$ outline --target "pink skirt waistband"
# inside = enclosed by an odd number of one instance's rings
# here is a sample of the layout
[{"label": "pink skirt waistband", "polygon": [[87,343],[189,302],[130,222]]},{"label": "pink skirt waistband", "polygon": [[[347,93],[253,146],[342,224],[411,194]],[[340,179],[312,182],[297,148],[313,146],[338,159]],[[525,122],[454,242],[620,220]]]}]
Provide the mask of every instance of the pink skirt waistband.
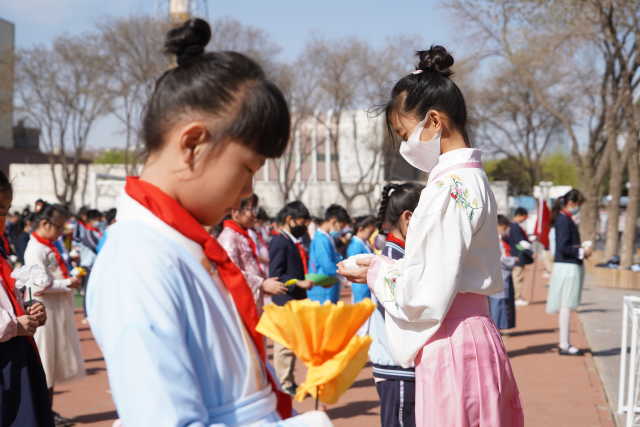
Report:
[{"label": "pink skirt waistband", "polygon": [[458,293],[454,299],[452,304],[444,320],[458,319],[477,316],[489,316],[489,309],[487,297],[483,295],[471,293]]}]

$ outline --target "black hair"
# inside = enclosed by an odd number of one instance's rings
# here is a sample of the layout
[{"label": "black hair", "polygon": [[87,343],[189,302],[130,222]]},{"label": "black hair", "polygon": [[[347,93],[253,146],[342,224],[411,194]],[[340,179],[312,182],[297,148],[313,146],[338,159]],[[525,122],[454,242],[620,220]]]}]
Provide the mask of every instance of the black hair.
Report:
[{"label": "black hair", "polygon": [[142,134],[147,153],[157,150],[164,144],[164,134],[185,113],[200,113],[216,117],[219,121],[215,129],[209,129],[215,141],[229,139],[237,141],[268,158],[279,157],[285,150],[288,143],[290,131],[290,113],[285,99],[281,91],[271,80],[267,79],[262,69],[255,61],[237,52],[204,52],[211,38],[211,28],[205,20],[194,18],[168,32],[165,43],[165,51],[176,56],[177,66],[165,72],[156,82],[155,89],[145,109]]},{"label": "black hair", "polygon": [[396,83],[391,92],[391,97],[384,108],[388,131],[393,138],[394,132],[392,125],[392,119],[395,114],[409,113],[419,120],[423,120],[429,110],[436,110],[446,114],[458,131],[462,134],[467,145],[471,145],[466,131],[467,111],[465,99],[460,89],[450,78],[453,74],[451,68],[454,63],[454,58],[443,46],[432,45],[429,50],[416,51],[419,61],[415,71],[405,76]]},{"label": "black hair", "polygon": [[377,227],[377,217],[370,215],[366,215],[355,218],[354,231],[353,229],[355,235],[360,231],[368,227],[372,226]]},{"label": "black hair", "polygon": [[256,216],[257,219],[261,221],[268,222],[270,221],[270,218],[264,208],[260,207]]},{"label": "black hair", "polygon": [[564,209],[568,202],[572,202],[577,204],[581,204],[586,200],[580,191],[576,189],[572,189],[564,195],[556,199],[554,202],[550,218],[551,224],[554,224],[556,219],[562,210]]},{"label": "black hair", "polygon": [[259,200],[258,196],[255,193],[250,196],[246,198],[241,200],[240,204],[240,208],[241,210],[247,208],[248,206],[252,206],[257,207]]},{"label": "black hair", "polygon": [[63,206],[59,204],[50,204],[46,203],[38,214],[37,213],[34,219],[34,229],[38,227],[42,221],[51,222],[55,216],[62,216],[66,218],[70,217],[69,211]]},{"label": "black hair", "polygon": [[12,184],[4,172],[0,170],[0,193],[13,193],[13,188]]},{"label": "black hair", "polygon": [[115,208],[110,208],[105,214],[105,219],[107,223],[107,224],[111,224],[115,221],[117,214],[117,209]]},{"label": "black hair", "polygon": [[91,210],[88,210],[86,215],[88,221],[97,220],[103,219],[102,218],[103,214],[98,210],[94,209],[89,209]]},{"label": "black hair", "polygon": [[497,224],[500,226],[508,226],[510,225],[510,221],[509,220],[505,215],[499,214],[497,217]]},{"label": "black hair", "polygon": [[294,201],[285,205],[277,214],[276,219],[278,224],[284,224],[287,217],[291,217],[293,219],[310,219],[311,217],[309,212],[305,205],[300,201]]},{"label": "black hair", "polygon": [[351,219],[348,213],[345,208],[337,204],[332,204],[327,208],[325,212],[324,221],[328,221],[335,218],[337,221],[345,223],[350,223]]},{"label": "black hair", "polygon": [[384,222],[387,222],[395,226],[398,222],[403,212],[408,211],[413,212],[417,206],[420,198],[420,194],[424,186],[412,183],[396,184],[391,183],[386,185],[383,189],[380,205],[377,218],[377,225],[378,229],[382,234]]},{"label": "black hair", "polygon": [[45,200],[41,199],[37,199],[35,203],[36,204],[40,203],[44,204],[48,203]]},{"label": "black hair", "polygon": [[514,215],[515,216],[528,216],[528,211],[526,208],[522,207],[519,207],[515,210]]}]

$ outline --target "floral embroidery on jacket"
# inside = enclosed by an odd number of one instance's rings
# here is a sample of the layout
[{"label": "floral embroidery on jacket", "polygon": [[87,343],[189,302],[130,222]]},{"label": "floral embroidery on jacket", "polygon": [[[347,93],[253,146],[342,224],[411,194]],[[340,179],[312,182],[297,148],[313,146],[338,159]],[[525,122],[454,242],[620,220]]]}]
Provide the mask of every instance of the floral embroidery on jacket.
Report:
[{"label": "floral embroidery on jacket", "polygon": [[[450,196],[455,202],[459,206],[466,210],[470,220],[473,220],[475,211],[480,209],[480,206],[476,198],[470,199],[469,193],[468,189],[464,186],[462,178],[457,175],[449,175],[450,182],[449,187]],[[443,187],[443,184],[438,186]]]}]

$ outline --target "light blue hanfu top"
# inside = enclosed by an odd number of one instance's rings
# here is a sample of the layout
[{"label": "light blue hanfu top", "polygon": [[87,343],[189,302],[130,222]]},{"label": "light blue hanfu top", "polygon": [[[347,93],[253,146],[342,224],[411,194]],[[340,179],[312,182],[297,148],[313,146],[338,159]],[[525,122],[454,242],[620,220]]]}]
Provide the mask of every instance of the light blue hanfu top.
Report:
[{"label": "light blue hanfu top", "polygon": [[305,425],[318,422],[324,425],[330,424],[326,416],[313,412],[281,422],[275,409],[276,399],[267,381],[255,348],[244,327],[230,295],[206,259],[200,246],[167,225],[130,197],[123,195],[118,210],[118,222],[109,229],[109,238],[99,255],[92,272],[88,289],[89,323],[106,360],[111,390],[123,426]]}]

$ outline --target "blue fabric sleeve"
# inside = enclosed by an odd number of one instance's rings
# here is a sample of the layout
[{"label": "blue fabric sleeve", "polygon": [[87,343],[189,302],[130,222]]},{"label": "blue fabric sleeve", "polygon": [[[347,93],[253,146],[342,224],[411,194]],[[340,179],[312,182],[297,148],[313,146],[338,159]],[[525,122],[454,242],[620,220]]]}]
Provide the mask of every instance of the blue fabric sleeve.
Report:
[{"label": "blue fabric sleeve", "polygon": [[339,255],[335,251],[331,243],[325,235],[318,233],[312,242],[312,247],[311,251],[312,257],[312,265],[314,265],[317,273],[333,276],[337,275],[337,263],[339,259]]}]

